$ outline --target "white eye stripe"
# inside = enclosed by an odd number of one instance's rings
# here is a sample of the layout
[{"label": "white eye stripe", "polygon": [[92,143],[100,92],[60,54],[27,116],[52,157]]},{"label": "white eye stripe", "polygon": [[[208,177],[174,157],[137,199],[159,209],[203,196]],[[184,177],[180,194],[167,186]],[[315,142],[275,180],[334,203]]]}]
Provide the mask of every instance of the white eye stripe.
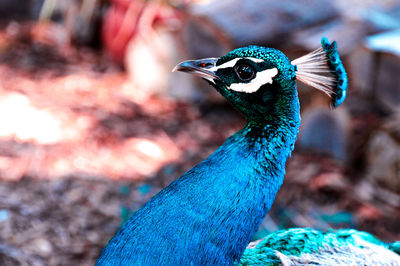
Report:
[{"label": "white eye stripe", "polygon": [[235,58],[218,66],[215,66],[207,69],[207,70],[215,72],[220,69],[227,68],[235,66],[236,62],[242,59],[248,59],[256,63],[260,63],[264,61],[264,60],[257,58],[247,57],[243,57],[245,58]]},{"label": "white eye stripe", "polygon": [[271,69],[267,69],[263,71],[257,73],[255,77],[248,83],[232,83],[228,88],[234,91],[249,93],[253,93],[256,92],[259,88],[268,83],[272,84],[273,80],[271,79],[274,77],[278,74],[278,72],[277,68],[273,68]]}]

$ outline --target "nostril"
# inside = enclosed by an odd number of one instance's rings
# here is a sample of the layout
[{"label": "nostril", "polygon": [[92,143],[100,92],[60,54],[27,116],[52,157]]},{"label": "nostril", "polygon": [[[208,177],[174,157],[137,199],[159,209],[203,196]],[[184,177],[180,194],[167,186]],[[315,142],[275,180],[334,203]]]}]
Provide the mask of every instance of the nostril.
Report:
[{"label": "nostril", "polygon": [[195,66],[196,67],[205,69],[214,67],[216,62],[217,61],[213,58],[208,58],[210,59],[204,59],[196,61],[193,62]]},{"label": "nostril", "polygon": [[201,62],[197,65],[202,68],[208,68],[213,66],[213,64],[209,62]]}]

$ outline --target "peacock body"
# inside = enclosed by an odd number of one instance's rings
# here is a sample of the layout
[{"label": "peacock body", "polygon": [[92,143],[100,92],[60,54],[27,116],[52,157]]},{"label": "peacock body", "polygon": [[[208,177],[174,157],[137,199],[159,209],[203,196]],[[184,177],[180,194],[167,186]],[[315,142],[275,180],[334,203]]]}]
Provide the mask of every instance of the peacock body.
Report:
[{"label": "peacock body", "polygon": [[[306,229],[295,229],[273,233],[253,248],[245,250],[264,217],[268,212],[283,181],[286,161],[293,149],[300,123],[300,109],[295,82],[296,78],[330,94],[329,87],[334,89],[333,106],[339,105],[345,98],[347,86],[347,77],[338,55],[335,43],[330,44],[323,38],[323,48],[309,55],[291,62],[283,53],[275,49],[256,46],[250,46],[237,49],[220,58],[213,58],[183,62],[176,67],[177,70],[195,74],[205,79],[212,85],[235,107],[247,118],[247,126],[226,140],[213,154],[162,190],[133,215],[110,241],[103,251],[96,265],[231,265],[239,263],[244,265],[267,264],[271,265],[285,261],[292,261],[301,254],[314,254],[326,246],[334,249],[337,245],[324,245],[330,241],[308,242],[305,236],[316,236],[308,239],[319,240],[317,231],[306,231]],[[305,248],[289,248],[291,243],[302,243],[300,233],[298,238],[287,238],[288,234],[297,235],[298,232],[303,232]],[[328,75],[320,76],[321,71]],[[389,246],[379,245],[385,248]]]}]

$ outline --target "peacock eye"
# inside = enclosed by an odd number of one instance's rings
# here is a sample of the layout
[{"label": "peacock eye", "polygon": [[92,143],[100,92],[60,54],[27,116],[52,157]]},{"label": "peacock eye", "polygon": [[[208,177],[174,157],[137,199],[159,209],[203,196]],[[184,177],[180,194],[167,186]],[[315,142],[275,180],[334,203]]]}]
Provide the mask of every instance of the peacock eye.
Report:
[{"label": "peacock eye", "polygon": [[254,78],[255,74],[255,72],[253,68],[247,64],[245,63],[240,63],[234,67],[234,69],[237,75],[241,81],[248,81]]}]

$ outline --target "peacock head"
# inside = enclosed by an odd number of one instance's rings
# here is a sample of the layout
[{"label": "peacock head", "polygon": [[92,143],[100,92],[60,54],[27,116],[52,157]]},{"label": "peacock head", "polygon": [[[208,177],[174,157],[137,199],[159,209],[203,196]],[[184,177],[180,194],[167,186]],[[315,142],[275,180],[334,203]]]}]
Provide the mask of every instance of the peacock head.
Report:
[{"label": "peacock head", "polygon": [[236,49],[221,57],[186,61],[177,65],[174,70],[192,73],[205,79],[210,83],[250,121],[262,121],[280,118],[289,105],[298,103],[295,81],[297,79],[328,94],[332,99],[332,103],[335,107],[341,104],[346,96],[347,84],[347,76],[338,54],[335,41],[331,44],[323,37],[322,47],[302,57],[291,61],[280,51],[275,49],[251,45],[246,47]]}]

